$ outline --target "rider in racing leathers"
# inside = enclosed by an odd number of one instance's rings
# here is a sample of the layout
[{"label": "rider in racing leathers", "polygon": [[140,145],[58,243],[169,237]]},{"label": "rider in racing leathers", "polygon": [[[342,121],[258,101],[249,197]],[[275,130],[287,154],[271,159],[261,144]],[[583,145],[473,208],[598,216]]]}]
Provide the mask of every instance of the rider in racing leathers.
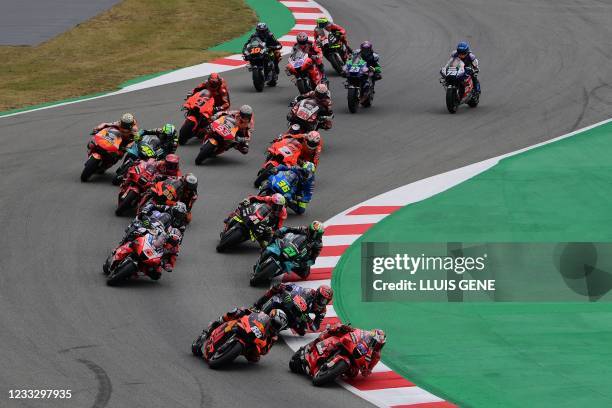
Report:
[{"label": "rider in racing leathers", "polygon": [[295,53],[297,51],[301,51],[308,55],[313,61],[317,68],[320,72],[322,76],[321,81],[327,83],[329,82],[326,75],[323,63],[323,55],[322,51],[316,43],[310,40],[305,32],[301,32],[296,35],[296,43],[293,47],[292,53]]},{"label": "rider in racing leathers", "polygon": [[315,319],[308,323],[307,327],[302,324],[288,324],[300,335],[304,335],[307,329],[314,331],[318,331],[326,313],[327,305],[333,300],[333,290],[327,285],[322,285],[315,289],[303,287],[296,284],[288,284],[278,283],[270,288],[265,294],[254,303],[254,307],[259,309],[263,307],[266,302],[276,295],[280,295],[284,303],[291,304],[296,296],[300,296],[305,300],[307,307],[306,314],[315,314]]},{"label": "rider in racing leathers", "polygon": [[230,109],[230,99],[229,92],[226,81],[217,73],[211,73],[207,80],[196,87],[187,95],[187,99],[193,95],[205,89],[209,91],[211,96],[214,100],[214,112],[224,111]]},{"label": "rider in racing leathers", "polygon": [[274,65],[276,74],[279,74],[279,63],[281,59],[281,54],[282,44],[278,41],[274,35],[269,29],[267,24],[262,22],[257,23],[255,32],[250,36],[245,44],[244,44],[242,52],[246,59],[246,51],[247,47],[253,40],[257,39],[265,43],[267,48],[274,50]]},{"label": "rider in racing leathers", "polygon": [[345,28],[337,24],[333,23],[326,17],[321,17],[316,20],[317,24],[313,32],[315,40],[323,29],[336,35],[340,43],[344,44],[347,54],[344,58],[348,58],[353,52],[347,41],[346,30]]},{"label": "rider in racing leathers", "polygon": [[162,128],[148,129],[144,129],[139,131],[134,137],[134,142],[139,143],[144,135],[154,135],[158,137],[161,143],[160,148],[162,149],[163,153],[157,157],[161,159],[165,158],[167,155],[175,153],[178,145],[178,135],[176,128],[173,124],[165,124]]},{"label": "rider in racing leathers", "polygon": [[270,205],[271,210],[268,216],[268,224],[269,228],[265,235],[261,237],[259,244],[262,249],[266,247],[271,239],[275,231],[282,227],[284,222],[287,218],[286,199],[280,194],[274,194],[271,196],[250,196],[242,201],[239,205],[238,208],[228,215],[228,217],[224,220],[225,228],[227,228],[229,220],[233,217],[238,214],[240,208],[248,206],[255,202],[264,203]]},{"label": "rider in racing leathers", "polygon": [[104,122],[100,124],[93,129],[91,133],[92,135],[106,128],[110,128],[118,130],[122,139],[120,146],[120,150],[125,151],[126,147],[132,142],[138,133],[138,126],[133,114],[129,113],[122,114],[121,120],[114,122]]},{"label": "rider in racing leathers", "polygon": [[[331,129],[333,116],[331,95],[328,87],[324,84],[318,84],[314,91],[311,91],[303,95],[299,95],[295,98],[295,102],[302,101],[300,100],[311,98],[315,100],[319,107],[319,117],[322,118],[322,123],[320,127],[327,130]],[[288,115],[288,120],[290,120],[291,112]]]},{"label": "rider in racing leathers", "polygon": [[[300,215],[304,213],[310,201],[311,201],[314,189],[315,175],[316,168],[312,162],[304,162],[302,166],[287,166],[282,164],[272,169],[272,173],[274,174],[285,171],[290,171],[297,175],[298,179],[298,183],[295,194],[292,200],[287,200],[287,206],[292,209],[295,213]],[[266,188],[269,182],[267,179],[262,185],[262,189]]]},{"label": "rider in racing leathers", "polygon": [[248,105],[242,105],[239,111],[234,110],[230,111],[219,112],[212,117],[211,122],[216,120],[223,116],[228,116],[236,118],[236,124],[239,129],[236,135],[235,139],[237,143],[236,149],[240,151],[243,154],[247,154],[249,150],[249,145],[254,127],[254,120],[253,109]]},{"label": "rider in racing leathers", "polygon": [[478,95],[481,92],[480,83],[478,79],[479,67],[479,62],[474,53],[471,52],[470,47],[468,43],[462,40],[457,46],[455,51],[451,55],[450,59],[444,67],[441,72],[445,72],[448,67],[452,62],[455,58],[459,58],[463,62],[465,66],[465,70],[466,74],[471,76],[474,83],[474,87]]},{"label": "rider in racing leathers", "polygon": [[298,275],[303,279],[307,278],[310,274],[310,269],[320,254],[323,246],[322,239],[325,227],[322,222],[314,220],[309,226],[295,227],[283,227],[274,233],[274,237],[277,238],[281,237],[288,233],[292,233],[306,236],[307,255],[306,259],[302,259],[300,265],[294,267],[292,271]]},{"label": "rider in racing leathers", "polygon": [[236,320],[246,315],[253,315],[256,320],[260,325],[261,336],[257,338],[264,343],[258,347],[254,344],[249,345],[250,347],[245,351],[245,356],[249,362],[255,362],[259,361],[261,355],[267,354],[271,348],[278,339],[279,332],[285,328],[287,324],[287,315],[281,310],[277,309],[273,309],[269,315],[255,309],[241,308],[235,308],[230,311],[222,315],[216,320],[212,321],[208,326],[192,344],[192,353],[197,356],[203,356],[202,348],[205,342],[213,331],[223,323]]}]

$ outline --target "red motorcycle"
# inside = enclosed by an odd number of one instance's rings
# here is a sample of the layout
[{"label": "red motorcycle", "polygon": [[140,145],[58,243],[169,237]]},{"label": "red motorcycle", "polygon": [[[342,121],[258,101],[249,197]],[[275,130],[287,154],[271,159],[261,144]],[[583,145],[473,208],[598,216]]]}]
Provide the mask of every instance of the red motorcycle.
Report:
[{"label": "red motorcycle", "polygon": [[287,115],[287,119],[289,123],[289,126],[296,124],[300,126],[304,133],[322,128],[326,128],[324,124],[332,118],[325,116],[319,116],[319,106],[314,98],[307,98],[292,104],[292,108]]},{"label": "red motorcycle", "polygon": [[102,173],[115,164],[120,160],[124,153],[120,148],[122,140],[121,134],[118,130],[111,128],[105,128],[96,133],[87,145],[88,151],[88,158],[84,165],[84,168],[81,174],[81,181],[86,183],[95,172]]},{"label": "red motorcycle", "polygon": [[186,144],[188,140],[194,137],[203,138],[205,130],[209,123],[210,119],[213,116],[215,99],[211,97],[209,90],[203,90],[196,93],[187,99],[183,105],[182,110],[185,110],[185,120],[179,132],[179,137],[178,141],[180,145]]},{"label": "red motorcycle", "polygon": [[205,136],[199,153],[195,160],[195,165],[200,165],[205,160],[219,155],[237,145],[236,136],[239,130],[236,118],[228,115],[223,115],[211,123]]},{"label": "red motorcycle", "polygon": [[150,201],[153,201],[155,204],[173,206],[179,201],[179,194],[184,185],[179,178],[170,177],[164,180],[158,181],[151,185],[141,198],[138,206],[137,211]]},{"label": "red motorcycle", "polygon": [[130,209],[136,208],[141,197],[149,188],[155,178],[156,172],[156,167],[153,160],[149,161],[141,161],[129,168],[125,179],[121,185],[118,197],[118,204],[114,214],[120,216]]},{"label": "red motorcycle", "polygon": [[114,286],[133,277],[144,276],[149,276],[153,273],[158,274],[161,270],[161,263],[164,252],[165,233],[161,232],[155,233],[149,232],[132,241],[119,246],[107,260],[103,268],[104,272],[107,276],[107,285]]},{"label": "red motorcycle", "polygon": [[312,379],[313,385],[320,386],[329,383],[342,376],[351,377],[355,377],[368,366],[368,357],[370,357],[371,351],[370,347],[362,340],[356,343],[354,341],[351,332],[339,337],[330,337],[321,341],[317,339],[296,351],[292,357],[289,364],[291,371],[295,373],[303,373],[309,375]]},{"label": "red motorcycle", "polygon": [[261,338],[264,336],[265,329],[262,324],[257,318],[259,313],[252,313],[238,319],[223,323],[212,331],[203,344],[201,336],[192,343],[192,354],[203,357],[210,367],[214,369],[226,364],[230,363],[240,355],[244,355],[250,347],[257,347],[261,351],[266,345],[266,341]]},{"label": "red motorcycle", "polygon": [[282,164],[289,166],[297,165],[300,157],[302,146],[302,141],[294,138],[284,138],[271,144],[267,149],[265,163],[259,171],[256,180],[254,181],[254,185],[257,189],[262,182],[270,176],[272,169]]},{"label": "red motorcycle", "polygon": [[304,94],[313,90],[322,81],[322,75],[312,59],[305,53],[298,50],[293,53],[289,58],[287,67],[286,68],[287,75],[291,77],[292,82],[294,82],[297,87],[300,94]]}]

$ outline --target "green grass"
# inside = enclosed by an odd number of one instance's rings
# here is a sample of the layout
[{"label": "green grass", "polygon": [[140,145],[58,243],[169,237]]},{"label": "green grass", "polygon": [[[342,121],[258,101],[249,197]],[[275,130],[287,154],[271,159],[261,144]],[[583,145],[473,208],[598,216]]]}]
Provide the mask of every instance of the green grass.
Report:
[{"label": "green grass", "polygon": [[256,23],[256,14],[241,0],[124,0],[116,6],[56,37],[35,47],[0,46],[0,58],[3,62],[3,68],[0,72],[0,111],[15,109],[95,93],[114,90],[122,83],[134,78],[196,64],[229,54],[223,51],[206,51],[211,47],[241,35],[250,29]]}]

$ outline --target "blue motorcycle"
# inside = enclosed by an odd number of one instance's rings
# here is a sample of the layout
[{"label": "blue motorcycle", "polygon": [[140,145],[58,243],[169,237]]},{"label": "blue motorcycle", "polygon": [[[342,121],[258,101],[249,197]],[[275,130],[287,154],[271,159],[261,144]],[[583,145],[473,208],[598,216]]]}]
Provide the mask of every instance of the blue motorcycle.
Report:
[{"label": "blue motorcycle", "polygon": [[306,258],[308,250],[306,246],[307,240],[305,235],[301,234],[288,233],[281,237],[277,238],[270,244],[265,249],[256,264],[250,278],[250,285],[255,286],[270,282],[274,277],[290,272],[293,268],[299,265],[302,260]]},{"label": "blue motorcycle", "polygon": [[345,87],[348,91],[347,96],[349,111],[355,114],[360,104],[365,107],[371,106],[374,96],[374,84],[372,78],[372,73],[365,60],[363,60],[359,54],[355,54],[346,64],[344,68],[344,74],[347,79],[345,83]]},{"label": "blue motorcycle", "polygon": [[288,202],[295,200],[297,190],[299,182],[300,181],[298,175],[292,171],[286,170],[270,175],[261,185],[259,195],[270,196],[276,193],[283,195]]}]

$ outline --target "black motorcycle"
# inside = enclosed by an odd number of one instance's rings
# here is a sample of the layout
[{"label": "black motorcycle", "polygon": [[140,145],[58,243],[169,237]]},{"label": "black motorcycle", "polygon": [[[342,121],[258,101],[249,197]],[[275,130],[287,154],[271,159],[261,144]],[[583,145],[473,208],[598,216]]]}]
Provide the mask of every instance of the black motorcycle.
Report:
[{"label": "black motorcycle", "polygon": [[245,60],[249,63],[248,70],[252,73],[253,85],[258,92],[262,92],[267,81],[268,86],[273,87],[277,85],[278,75],[275,70],[273,59],[273,52],[274,50],[267,48],[265,43],[257,39],[255,39],[247,45],[245,52]]},{"label": "black motorcycle", "polygon": [[271,207],[265,203],[254,202],[248,205],[240,204],[234,216],[226,221],[224,230],[220,235],[220,241],[216,248],[217,252],[222,252],[228,249],[248,240],[259,241],[273,233],[273,228],[269,224],[269,216],[271,212]]}]

